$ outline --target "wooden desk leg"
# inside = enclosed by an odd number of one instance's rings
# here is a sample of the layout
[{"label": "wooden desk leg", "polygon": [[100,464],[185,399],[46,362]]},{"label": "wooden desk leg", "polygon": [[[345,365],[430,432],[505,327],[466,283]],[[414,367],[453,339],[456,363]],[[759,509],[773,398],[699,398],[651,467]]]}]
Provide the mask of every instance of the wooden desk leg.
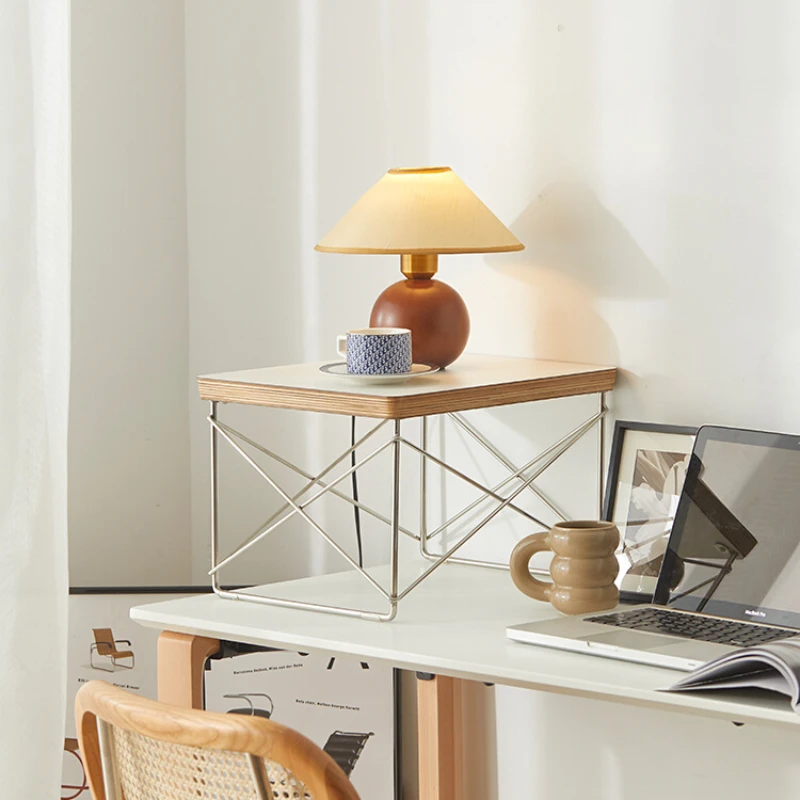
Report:
[{"label": "wooden desk leg", "polygon": [[202,709],[203,705],[203,673],[206,660],[220,650],[220,641],[215,639],[166,631],[160,634],[158,644],[157,666],[158,672],[158,701],[184,707]]},{"label": "wooden desk leg", "polygon": [[435,675],[431,680],[417,680],[418,739],[419,761],[419,800],[463,800],[462,717],[462,680]]}]

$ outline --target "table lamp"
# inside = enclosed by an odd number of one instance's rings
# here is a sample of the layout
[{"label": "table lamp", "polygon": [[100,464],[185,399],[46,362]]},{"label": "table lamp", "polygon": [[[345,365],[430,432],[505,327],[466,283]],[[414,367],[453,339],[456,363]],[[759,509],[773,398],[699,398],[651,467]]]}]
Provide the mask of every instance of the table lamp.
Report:
[{"label": "table lamp", "polygon": [[462,298],[452,287],[433,278],[437,271],[439,254],[488,253],[523,250],[524,246],[457,176],[449,167],[422,167],[390,170],[362,196],[337,224],[315,247],[316,251],[352,254],[400,254],[404,279],[388,287],[378,298],[371,312],[370,327],[405,327],[412,330],[413,362],[445,367],[458,358],[466,346],[470,328],[469,314]]}]

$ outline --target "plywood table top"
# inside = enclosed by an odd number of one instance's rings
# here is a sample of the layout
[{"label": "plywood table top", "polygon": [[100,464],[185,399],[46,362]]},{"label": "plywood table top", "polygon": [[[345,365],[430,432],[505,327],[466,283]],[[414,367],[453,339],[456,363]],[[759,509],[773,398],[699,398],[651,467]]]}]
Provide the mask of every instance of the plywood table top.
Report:
[{"label": "plywood table top", "polygon": [[388,419],[399,419],[610,391],[616,381],[616,367],[611,367],[525,358],[481,355],[464,355],[450,367],[432,375],[424,375],[398,384],[371,384],[319,372],[323,362],[271,367],[199,376],[198,381],[200,396],[205,400]]}]

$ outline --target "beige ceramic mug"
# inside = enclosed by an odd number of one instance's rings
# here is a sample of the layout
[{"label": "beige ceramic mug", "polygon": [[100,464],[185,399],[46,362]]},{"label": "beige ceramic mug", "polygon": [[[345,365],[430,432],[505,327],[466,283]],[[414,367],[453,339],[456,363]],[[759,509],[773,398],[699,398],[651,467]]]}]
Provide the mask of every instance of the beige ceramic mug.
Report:
[{"label": "beige ceramic mug", "polygon": [[[549,531],[531,535],[520,541],[513,550],[510,562],[511,576],[518,589],[532,598],[550,603],[564,614],[579,614],[612,608],[619,603],[619,592],[614,583],[619,567],[615,554],[619,541],[619,531],[613,523],[601,521],[568,521],[558,523]],[[555,553],[550,566],[551,584],[537,579],[530,574],[529,563],[534,554],[550,549]]]}]

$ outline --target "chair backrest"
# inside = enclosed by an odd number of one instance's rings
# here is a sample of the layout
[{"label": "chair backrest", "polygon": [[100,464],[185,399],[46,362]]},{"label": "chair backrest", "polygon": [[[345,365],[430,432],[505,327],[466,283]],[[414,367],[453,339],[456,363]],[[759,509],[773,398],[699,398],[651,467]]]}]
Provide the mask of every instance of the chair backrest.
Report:
[{"label": "chair backrest", "polygon": [[330,755],[348,777],[352,772],[368,740],[375,733],[359,733],[336,730],[329,737],[323,748],[324,752]]},{"label": "chair backrest", "polygon": [[112,630],[109,628],[103,628],[99,629],[93,629],[94,636],[98,654],[104,656],[110,655],[114,650],[114,640]]},{"label": "chair backrest", "polygon": [[221,714],[175,707],[142,698],[98,680],[83,685],[76,697],[76,721],[81,750],[95,800],[277,800],[359,800],[356,791],[337,764],[310,740],[293,730],[265,718]]}]

